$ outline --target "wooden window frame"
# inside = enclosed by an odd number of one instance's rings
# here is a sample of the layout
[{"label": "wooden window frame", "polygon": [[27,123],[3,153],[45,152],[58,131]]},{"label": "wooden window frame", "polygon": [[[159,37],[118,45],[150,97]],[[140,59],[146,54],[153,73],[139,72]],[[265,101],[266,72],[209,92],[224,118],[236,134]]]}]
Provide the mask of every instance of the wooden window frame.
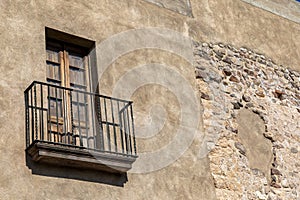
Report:
[{"label": "wooden window frame", "polygon": [[[88,92],[99,93],[97,83],[98,82],[97,77],[96,63],[95,42],[72,35],[55,30],[54,29],[46,28],[46,50],[51,49],[50,47],[59,49],[58,52],[58,56],[56,64],[59,68],[59,80],[56,80],[47,76],[47,82],[53,80],[60,84],[60,86],[68,88],[72,88],[72,84],[79,87],[81,84],[73,83],[71,84],[70,68],[78,68],[78,70],[83,70],[83,82],[84,82],[81,86]],[[53,116],[50,116],[50,129],[58,133],[63,132],[61,127],[66,127],[65,133],[66,131],[68,134],[73,133],[72,126],[78,127],[79,129],[88,127],[88,120],[83,121],[77,120],[71,120],[71,108],[72,104],[71,102],[70,91],[64,91],[63,98],[61,102],[60,113],[62,114],[64,111],[64,116],[57,117]],[[82,56],[82,67],[70,65],[70,57],[69,53],[72,52],[74,56],[76,54]],[[63,138],[64,142],[72,144],[76,144],[80,143],[82,147],[82,141],[74,141],[69,138]],[[53,62],[52,60],[48,60],[46,56],[46,62]],[[91,106],[86,105],[85,109],[92,109],[90,108],[86,108]],[[91,111],[88,117],[91,118]],[[63,118],[66,117],[66,120]],[[62,123],[65,121],[65,124]],[[84,112],[88,112],[87,110]]]}]

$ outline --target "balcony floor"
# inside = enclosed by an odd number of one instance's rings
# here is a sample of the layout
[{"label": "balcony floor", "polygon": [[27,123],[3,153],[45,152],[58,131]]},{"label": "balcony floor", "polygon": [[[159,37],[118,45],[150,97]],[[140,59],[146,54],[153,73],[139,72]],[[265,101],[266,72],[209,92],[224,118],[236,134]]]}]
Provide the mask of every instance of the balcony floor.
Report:
[{"label": "balcony floor", "polygon": [[84,169],[88,169],[105,171],[113,173],[122,173],[126,172],[131,169],[132,163],[136,160],[137,156],[128,155],[124,154],[119,154],[107,152],[101,152],[88,149],[84,147],[76,146],[69,146],[57,143],[51,143],[40,141],[35,141],[25,150],[31,157],[33,161],[37,162],[53,164],[63,166],[79,168]]}]

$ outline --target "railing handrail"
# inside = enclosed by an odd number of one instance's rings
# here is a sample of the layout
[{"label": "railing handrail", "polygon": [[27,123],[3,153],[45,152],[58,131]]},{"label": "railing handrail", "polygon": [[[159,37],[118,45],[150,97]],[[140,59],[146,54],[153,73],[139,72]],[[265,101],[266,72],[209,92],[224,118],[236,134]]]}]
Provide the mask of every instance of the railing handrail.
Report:
[{"label": "railing handrail", "polygon": [[38,84],[53,87],[70,91],[77,92],[81,93],[95,96],[104,98],[118,101],[126,103],[130,104],[129,105],[133,103],[133,101],[121,99],[104,95],[99,94],[90,92],[83,91],[71,88],[63,87],[65,86],[60,86],[52,84],[39,81],[34,81],[25,89],[24,93],[28,93],[29,90],[36,84]]}]

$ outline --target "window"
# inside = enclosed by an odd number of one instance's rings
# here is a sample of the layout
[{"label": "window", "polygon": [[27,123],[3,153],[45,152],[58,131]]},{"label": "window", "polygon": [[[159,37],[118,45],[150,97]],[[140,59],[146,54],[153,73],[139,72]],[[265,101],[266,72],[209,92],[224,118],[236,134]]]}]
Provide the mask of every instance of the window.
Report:
[{"label": "window", "polygon": [[[48,83],[85,92],[91,92],[92,84],[90,77],[91,67],[88,60],[92,58],[89,54],[94,46],[90,41],[72,36],[73,43],[70,39],[66,34],[65,38],[69,38],[68,42],[58,39],[63,38],[56,35],[64,36],[64,34],[50,29],[46,29],[46,56],[47,78]],[[56,141],[60,141],[67,144],[73,144],[88,147],[88,138],[93,136],[89,135],[90,132],[91,134],[89,121],[92,116],[89,116],[92,111],[91,103],[85,93],[77,93],[71,100],[70,91],[66,90],[58,90],[59,94],[55,94],[56,88],[52,87],[50,90],[50,120],[49,131],[51,131],[51,140]],[[74,43],[80,41],[80,45],[85,44],[84,47]],[[95,68],[92,73],[97,74]]]},{"label": "window", "polygon": [[31,157],[33,161],[50,163],[64,166],[103,170],[111,172],[125,172],[130,169],[133,162],[137,159],[134,129],[132,102],[102,95],[100,95],[97,89],[98,80],[96,63],[95,42],[58,31],[46,27],[46,57],[45,61],[46,73],[46,83],[38,81],[34,81],[25,91],[26,131],[26,151]]}]

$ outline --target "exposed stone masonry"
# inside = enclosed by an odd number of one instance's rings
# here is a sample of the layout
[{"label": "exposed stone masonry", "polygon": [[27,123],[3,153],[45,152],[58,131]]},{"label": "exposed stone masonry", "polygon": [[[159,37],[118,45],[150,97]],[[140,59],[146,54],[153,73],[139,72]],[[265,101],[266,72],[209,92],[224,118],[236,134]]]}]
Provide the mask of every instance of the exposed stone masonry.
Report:
[{"label": "exposed stone masonry", "polygon": [[300,199],[300,164],[299,155],[300,133],[300,73],[276,64],[270,59],[244,48],[237,49],[229,45],[200,43],[194,43],[194,48],[196,72],[196,76],[201,94],[201,99],[204,110],[203,119],[205,134],[204,144],[206,148],[201,150],[200,154],[209,153],[211,171],[214,179],[218,199],[266,199],[270,200],[289,199]]}]

